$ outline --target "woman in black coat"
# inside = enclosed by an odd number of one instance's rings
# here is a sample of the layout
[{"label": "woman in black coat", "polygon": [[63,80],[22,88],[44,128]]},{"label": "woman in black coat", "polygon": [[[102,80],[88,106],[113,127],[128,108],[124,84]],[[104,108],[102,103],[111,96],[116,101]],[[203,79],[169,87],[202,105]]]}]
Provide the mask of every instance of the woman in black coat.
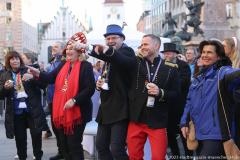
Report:
[{"label": "woman in black coat", "polygon": [[5,64],[6,70],[1,74],[0,79],[0,97],[6,97],[7,101],[6,102],[5,125],[7,138],[13,139],[15,136],[16,145],[17,149],[17,153],[20,160],[26,160],[27,156],[27,128],[30,128],[31,138],[32,136],[33,153],[36,159],[36,160],[40,160],[43,154],[42,147],[42,135],[41,135],[45,122],[46,124],[45,115],[43,109],[41,105],[41,93],[40,88],[44,88],[46,86],[33,79],[31,75],[27,73],[27,68],[25,68],[22,60],[18,52],[14,51],[10,51],[6,56]]}]

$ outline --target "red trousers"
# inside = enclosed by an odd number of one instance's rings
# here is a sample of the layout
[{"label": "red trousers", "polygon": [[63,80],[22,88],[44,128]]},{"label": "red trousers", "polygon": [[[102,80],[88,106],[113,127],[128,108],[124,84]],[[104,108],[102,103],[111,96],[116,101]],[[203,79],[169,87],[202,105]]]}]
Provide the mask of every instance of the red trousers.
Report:
[{"label": "red trousers", "polygon": [[128,127],[127,142],[129,157],[130,160],[143,160],[144,152],[144,146],[147,139],[148,137],[149,139],[151,148],[152,160],[165,160],[166,153],[167,149],[167,135],[166,128],[156,129],[152,129],[147,126],[147,125],[139,123],[136,123],[130,122]]}]

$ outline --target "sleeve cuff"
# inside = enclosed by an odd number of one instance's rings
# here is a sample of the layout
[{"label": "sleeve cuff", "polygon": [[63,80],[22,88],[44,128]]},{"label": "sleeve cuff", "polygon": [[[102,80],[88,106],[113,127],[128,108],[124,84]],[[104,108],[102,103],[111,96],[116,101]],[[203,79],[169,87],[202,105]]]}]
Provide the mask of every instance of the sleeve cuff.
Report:
[{"label": "sleeve cuff", "polygon": [[87,52],[90,53],[92,52],[94,47],[92,46],[94,45],[88,45],[88,47]]},{"label": "sleeve cuff", "polygon": [[180,129],[183,127],[189,127],[189,125],[187,124],[180,124]]},{"label": "sleeve cuff", "polygon": [[114,55],[115,51],[112,47],[110,47],[105,51],[104,49],[103,54],[104,52],[106,56],[111,57]]},{"label": "sleeve cuff", "polygon": [[159,99],[160,102],[164,102],[165,101],[164,98],[165,93],[163,89],[160,89],[161,95]]}]

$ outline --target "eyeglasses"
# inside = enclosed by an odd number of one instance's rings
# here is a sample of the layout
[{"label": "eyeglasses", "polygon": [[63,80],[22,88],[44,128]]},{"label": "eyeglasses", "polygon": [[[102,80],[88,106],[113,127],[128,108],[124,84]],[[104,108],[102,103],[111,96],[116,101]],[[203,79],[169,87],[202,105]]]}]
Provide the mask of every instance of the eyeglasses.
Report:
[{"label": "eyeglasses", "polygon": [[112,40],[116,40],[121,37],[119,36],[113,36],[109,37],[109,36],[104,39],[108,41]]}]

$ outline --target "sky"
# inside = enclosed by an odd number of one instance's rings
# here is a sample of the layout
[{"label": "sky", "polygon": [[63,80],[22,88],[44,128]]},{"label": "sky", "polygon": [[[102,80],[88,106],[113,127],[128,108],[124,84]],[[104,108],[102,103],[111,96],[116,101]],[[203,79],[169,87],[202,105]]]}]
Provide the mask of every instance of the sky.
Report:
[{"label": "sky", "polygon": [[[24,6],[29,7],[27,6],[32,6],[30,10],[28,7],[29,12],[27,14],[26,12],[27,21],[30,22],[34,27],[39,22],[50,22],[56,14],[62,4],[62,0],[25,0],[26,5]],[[104,0],[65,0],[65,6],[68,6],[75,16],[79,18],[79,20],[83,20],[84,18],[85,13],[87,13],[87,15],[91,17],[92,21],[93,27],[97,27],[98,24],[101,23],[102,18],[99,13],[102,13],[102,8]],[[125,16],[126,20],[125,20],[129,27],[134,28],[136,28],[136,25],[142,13],[142,1],[140,0],[124,0],[125,10]],[[27,16],[30,15],[32,16]]]}]

